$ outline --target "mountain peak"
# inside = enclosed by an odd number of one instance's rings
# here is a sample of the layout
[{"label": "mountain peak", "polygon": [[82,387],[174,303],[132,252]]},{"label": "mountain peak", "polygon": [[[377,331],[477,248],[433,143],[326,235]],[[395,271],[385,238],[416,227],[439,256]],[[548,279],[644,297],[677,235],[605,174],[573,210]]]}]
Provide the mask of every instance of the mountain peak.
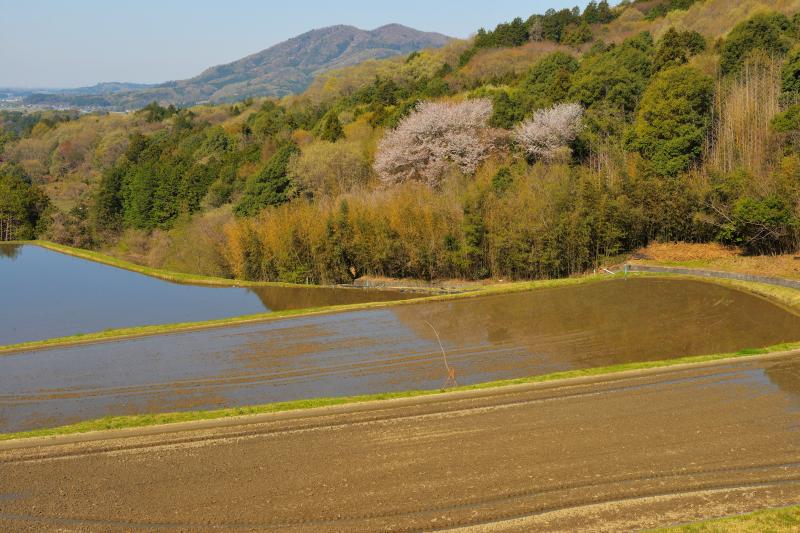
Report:
[{"label": "mountain peak", "polygon": [[369,31],[348,25],[337,25],[314,29],[231,63],[210,67],[197,76],[186,80],[173,81],[145,88],[132,86],[127,91],[124,84],[99,84],[91,88],[73,90],[69,94],[33,95],[39,99],[47,98],[55,102],[64,103],[81,96],[92,95],[95,101],[102,101],[113,107],[130,109],[144,106],[151,101],[187,105],[205,101],[218,102],[230,102],[253,96],[282,96],[303,91],[309,86],[315,76],[324,71],[356,64],[371,59],[381,59],[422,49],[444,46],[451,38],[441,34],[419,31],[397,23],[391,23]]}]

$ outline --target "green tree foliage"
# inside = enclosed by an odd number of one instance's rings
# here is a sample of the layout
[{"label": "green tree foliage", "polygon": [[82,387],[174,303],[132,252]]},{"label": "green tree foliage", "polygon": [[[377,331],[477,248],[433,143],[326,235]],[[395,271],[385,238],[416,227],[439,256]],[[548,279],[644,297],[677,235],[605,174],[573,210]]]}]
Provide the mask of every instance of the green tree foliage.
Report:
[{"label": "green tree foliage", "polygon": [[335,142],[343,137],[344,137],[344,131],[340,121],[338,115],[335,111],[331,111],[324,116],[319,127],[319,139],[330,142]]},{"label": "green tree foliage", "polygon": [[782,69],[781,89],[784,93],[793,97],[800,97],[800,47],[796,47],[790,53]]},{"label": "green tree foliage", "polygon": [[478,48],[512,47],[521,45],[525,43],[529,40],[528,28],[521,18],[515,18],[512,22],[499,24],[493,31],[479,30],[475,38],[474,45]]},{"label": "green tree foliage", "polygon": [[106,170],[103,174],[95,196],[92,213],[95,228],[104,232],[115,232],[121,230],[123,223],[123,201],[122,190],[126,172],[126,166],[118,166]]},{"label": "green tree foliage", "polygon": [[557,11],[553,9],[548,10],[543,16],[534,16],[528,19],[529,26],[540,26],[541,30],[541,35],[544,40],[549,40],[557,43],[561,42],[567,28],[572,25],[579,25],[582,21],[579,10],[575,9],[564,9]]},{"label": "green tree foliage", "polygon": [[796,104],[791,106],[783,112],[775,116],[772,121],[771,125],[774,131],[778,133],[787,133],[800,131],[800,104]]},{"label": "green tree foliage", "polygon": [[744,196],[736,200],[732,208],[730,216],[721,227],[718,236],[722,242],[742,247],[748,254],[777,254],[796,249],[800,220],[785,198],[773,194],[763,198],[756,198]]},{"label": "green tree foliage", "polygon": [[266,100],[261,107],[258,112],[250,116],[245,124],[244,131],[246,135],[253,134],[258,139],[263,140],[276,135],[291,128],[292,124],[291,118],[286,111],[284,107],[280,106],[272,100]]},{"label": "green tree foliage", "polygon": [[507,91],[501,90],[492,96],[493,108],[493,113],[489,124],[499,128],[510,129],[524,118],[524,109],[518,103],[516,98],[512,98]]},{"label": "green tree foliage", "polygon": [[77,119],[80,115],[76,110],[62,111],[58,111],[52,110],[31,112],[0,110],[0,131],[4,131],[8,135],[10,139],[24,138],[30,135],[34,127],[40,124],[48,128],[52,128],[59,124],[71,121]]},{"label": "green tree foliage", "polygon": [[524,21],[519,17],[508,23],[501,23],[493,30],[480,29],[477,33],[472,47],[463,52],[459,59],[459,66],[465,66],[480,48],[496,48],[520,46],[530,41],[540,41],[544,40],[576,46],[591,41],[593,37],[591,25],[611,22],[616,16],[606,0],[600,2],[592,1],[587,6],[582,15],[579,8],[556,10],[550,9],[544,15],[534,14]]},{"label": "green tree foliage", "polygon": [[593,34],[589,25],[585,22],[584,22],[574,27],[568,28],[564,34],[562,41],[563,43],[571,46],[578,47],[583,44],[589,42],[593,39]]},{"label": "green tree foliage", "polygon": [[673,28],[670,28],[659,42],[653,64],[654,71],[660,71],[670,67],[679,66],[687,63],[690,57],[699,53],[705,50],[707,45],[704,37],[697,32],[691,31],[679,32]]},{"label": "green tree foliage", "polygon": [[666,15],[670,12],[676,10],[686,10],[699,0],[666,0],[666,1],[658,4],[646,11],[646,18],[649,20],[653,20]]},{"label": "green tree foliage", "polygon": [[33,239],[43,230],[47,220],[46,215],[49,205],[49,200],[43,191],[30,183],[30,181],[20,168],[12,165],[0,165],[0,241]]},{"label": "green tree foliage", "polygon": [[652,70],[653,40],[649,32],[625,40],[621,45],[612,47],[603,52],[589,56],[582,61],[579,68],[572,77],[572,84],[568,98],[578,101],[587,109],[601,107],[617,110],[627,114],[633,113],[648,82]]},{"label": "green tree foliage", "polygon": [[234,179],[236,171],[247,152],[237,152],[232,140],[220,127],[190,126],[161,131],[149,138],[139,133],[132,134],[123,161],[103,173],[96,194],[90,217],[98,232],[104,234],[127,227],[141,229],[169,228],[181,214],[191,214],[198,210],[211,185],[217,181]]},{"label": "green tree foliage", "polygon": [[713,81],[697,70],[687,65],[666,70],[655,77],[643,96],[634,124],[635,146],[643,156],[649,160],[654,172],[662,176],[674,176],[688,168],[700,155],[708,126],[713,94]]},{"label": "green tree foliage", "polygon": [[787,16],[777,13],[761,13],[735,26],[723,43],[720,52],[720,66],[724,74],[734,73],[738,71],[752,52],[758,50],[773,56],[782,56],[789,50],[791,42],[787,36],[792,26]]},{"label": "green tree foliage", "polygon": [[143,115],[148,123],[160,122],[177,114],[178,111],[174,105],[170,105],[167,107],[163,107],[158,104],[159,103],[154,101],[149,104],[136,113]]},{"label": "green tree foliage", "polygon": [[601,0],[599,3],[593,0],[585,7],[582,17],[583,21],[589,25],[596,24],[605,24],[614,20],[615,15],[606,0]]},{"label": "green tree foliage", "polygon": [[495,88],[480,88],[470,94],[474,97],[490,97],[493,103],[493,114],[489,124],[495,127],[510,129],[536,110],[550,107],[567,100],[571,85],[572,76],[578,69],[579,61],[571,55],[561,52],[556,52],[546,56],[539,61],[517,82],[516,87],[499,89]]},{"label": "green tree foliage", "polygon": [[513,183],[513,176],[509,167],[501,167],[492,178],[491,185],[492,190],[496,195],[501,196],[510,188]]},{"label": "green tree foliage", "polygon": [[534,110],[549,107],[555,104],[564,102],[567,98],[572,84],[572,78],[579,67],[579,62],[573,57],[562,52],[556,52],[547,56],[535,64],[519,83],[519,87],[521,94],[522,105],[526,114]]},{"label": "green tree foliage", "polygon": [[388,106],[395,105],[410,96],[408,90],[402,87],[396,82],[389,78],[376,77],[373,83],[358,91],[354,97],[355,102],[361,104],[379,104],[382,106]]},{"label": "green tree foliage", "polygon": [[235,212],[237,216],[253,216],[266,207],[279,205],[288,201],[291,193],[292,181],[287,172],[289,164],[293,157],[299,154],[299,149],[294,143],[288,143],[280,148],[270,159],[262,171],[247,182],[243,195],[236,207]]}]

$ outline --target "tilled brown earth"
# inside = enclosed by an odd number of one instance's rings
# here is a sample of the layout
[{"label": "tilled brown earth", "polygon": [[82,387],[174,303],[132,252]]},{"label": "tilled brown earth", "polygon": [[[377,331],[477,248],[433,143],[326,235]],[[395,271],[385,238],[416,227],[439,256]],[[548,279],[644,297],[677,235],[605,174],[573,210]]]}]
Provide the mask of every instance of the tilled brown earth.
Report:
[{"label": "tilled brown earth", "polygon": [[0,530],[94,531],[144,529],[202,530],[215,528],[299,531],[425,531],[458,528],[481,531],[522,531],[629,530],[800,503],[800,354],[788,354],[778,357],[597,378],[197,424],[0,445]]}]

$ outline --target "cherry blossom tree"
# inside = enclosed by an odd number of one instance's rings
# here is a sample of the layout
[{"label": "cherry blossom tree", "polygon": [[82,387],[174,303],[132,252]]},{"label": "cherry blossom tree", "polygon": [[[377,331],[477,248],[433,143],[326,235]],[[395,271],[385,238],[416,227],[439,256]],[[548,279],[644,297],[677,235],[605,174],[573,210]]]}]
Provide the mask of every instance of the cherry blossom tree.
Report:
[{"label": "cherry blossom tree", "polygon": [[488,99],[474,99],[461,102],[423,102],[417,105],[414,111],[400,122],[396,129],[388,132],[379,144],[373,167],[383,181],[389,183],[398,183],[411,180],[424,182],[432,186],[437,186],[450,166],[454,165],[465,174],[473,174],[479,163],[488,157],[495,143],[496,132],[487,126],[492,113],[492,102]]},{"label": "cherry blossom tree", "polygon": [[568,146],[577,136],[583,128],[583,109],[579,104],[567,103],[536,111],[533,117],[521,123],[514,131],[514,137],[516,141],[529,156],[546,161],[552,161],[568,150]]}]

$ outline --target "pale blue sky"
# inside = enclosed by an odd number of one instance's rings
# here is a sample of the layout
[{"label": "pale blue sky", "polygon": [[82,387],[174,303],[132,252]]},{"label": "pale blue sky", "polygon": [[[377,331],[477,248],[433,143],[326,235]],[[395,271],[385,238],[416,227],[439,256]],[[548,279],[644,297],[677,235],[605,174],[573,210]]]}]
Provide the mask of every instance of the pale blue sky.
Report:
[{"label": "pale blue sky", "polygon": [[554,8],[582,6],[589,0],[394,0],[387,2],[376,0],[216,0],[0,0],[0,87],[78,87],[105,81],[153,83],[194,76],[207,67],[235,60],[312,29],[337,24],[348,24],[370,30],[388,23],[401,23],[421,30],[442,32],[455,37],[466,37],[481,27]]}]

